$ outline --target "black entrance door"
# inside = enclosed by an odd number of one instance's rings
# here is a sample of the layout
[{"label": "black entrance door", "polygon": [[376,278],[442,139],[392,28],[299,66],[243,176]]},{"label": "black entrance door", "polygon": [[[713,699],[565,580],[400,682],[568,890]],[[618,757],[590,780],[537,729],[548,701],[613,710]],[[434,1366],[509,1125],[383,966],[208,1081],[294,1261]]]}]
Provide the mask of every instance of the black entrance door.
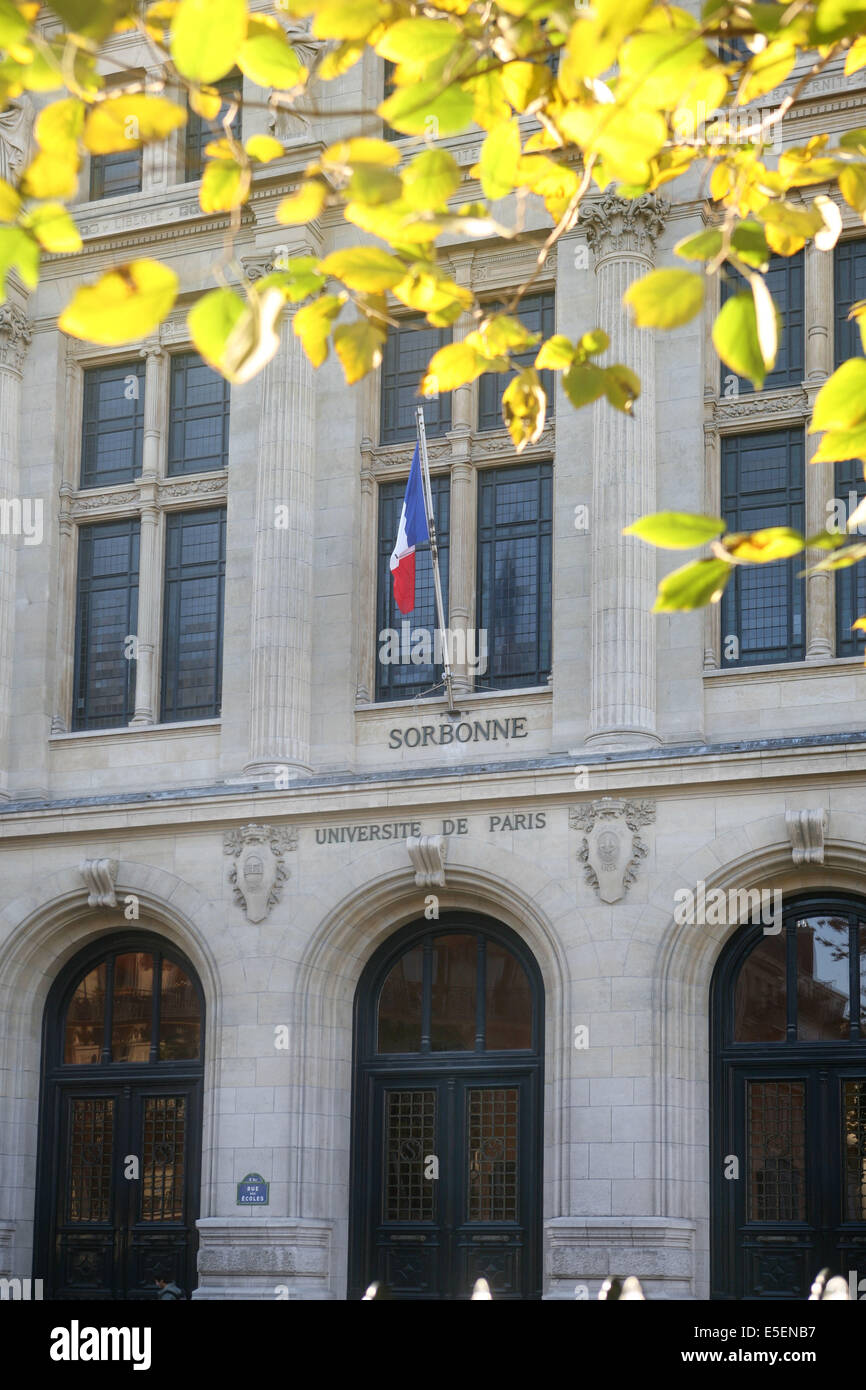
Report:
[{"label": "black entrance door", "polygon": [[156,1277],[176,1282],[187,1291],[194,1288],[200,1154],[202,1009],[201,993],[190,965],[156,938],[143,933],[80,957],[53,990],[46,1015],[46,1058],[41,1139],[37,1248],[34,1275],[45,1280],[47,1296],[57,1299],[137,1299],[154,1297]]},{"label": "black entrance door", "polygon": [[480,1276],[487,1278],[496,1300],[539,1297],[540,1145],[540,988],[534,961],[514,934],[454,913],[431,930],[430,923],[403,933],[372,961],[359,990],[356,1037],[357,1074],[353,1155],[352,1269],[350,1297],[359,1297],[368,1284],[378,1280],[390,1297],[408,1300],[466,1299]]},{"label": "black entrance door", "polygon": [[786,915],[782,933],[767,936],[761,928],[746,928],[722,962],[716,988],[716,1075],[714,1089],[714,1292],[721,1298],[802,1300],[820,1268],[842,1275],[856,1289],[866,1269],[866,912],[848,899],[827,895],[799,901]]}]

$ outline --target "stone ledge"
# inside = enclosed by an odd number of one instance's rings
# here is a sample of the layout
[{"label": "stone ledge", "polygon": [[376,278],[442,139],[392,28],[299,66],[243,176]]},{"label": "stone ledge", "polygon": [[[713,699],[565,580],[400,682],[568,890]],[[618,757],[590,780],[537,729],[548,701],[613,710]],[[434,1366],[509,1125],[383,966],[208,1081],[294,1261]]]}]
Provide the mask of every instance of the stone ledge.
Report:
[{"label": "stone ledge", "polygon": [[590,1298],[595,1298],[606,1277],[634,1275],[639,1278],[648,1299],[694,1299],[694,1247],[696,1223],[690,1220],[659,1217],[574,1217],[555,1218],[545,1223],[546,1300],[574,1300],[576,1283],[588,1285]]},{"label": "stone ledge", "polygon": [[198,1260],[199,1285],[193,1296],[196,1300],[217,1301],[331,1300],[335,1296],[330,1288],[332,1224],[290,1218],[244,1217],[203,1218],[196,1222],[200,1237]]}]

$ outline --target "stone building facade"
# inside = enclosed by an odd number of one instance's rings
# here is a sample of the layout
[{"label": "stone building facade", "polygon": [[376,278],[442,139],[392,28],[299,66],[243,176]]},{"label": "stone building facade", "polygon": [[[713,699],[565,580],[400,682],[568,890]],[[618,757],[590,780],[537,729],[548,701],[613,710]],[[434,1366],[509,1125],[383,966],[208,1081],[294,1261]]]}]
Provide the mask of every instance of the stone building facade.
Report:
[{"label": "stone building facade", "polygon": [[[805,251],[774,283],[786,315],[781,369],[760,393],[722,374],[703,319],[665,336],[635,331],[619,304],[624,289],[712,216],[699,180],[664,198],[596,197],[534,284],[535,306],[570,337],[599,324],[644,383],[634,420],[601,405],[576,413],[559,393],[541,439],[517,458],[505,429],[484,415],[483,382],[426,405],[433,485],[447,501],[447,591],[453,631],[489,630],[489,664],[455,663],[456,716],[410,663],[396,686],[379,659],[392,516],[410,467],[413,358],[403,341],[375,376],[349,391],[333,358],[314,373],[287,323],[278,355],[252,383],[221,395],[191,356],[185,313],[223,247],[227,220],[200,213],[181,134],[134,169],[85,169],[76,211],[84,251],[47,258],[39,290],[27,297],[13,279],[0,315],[0,989],[0,1275],[42,1278],[51,1297],[139,1297],[166,1270],[204,1299],[347,1299],[378,1277],[403,1297],[462,1297],[483,1272],[499,1297],[574,1299],[612,1273],[638,1273],[651,1298],[800,1297],[821,1263],[849,1276],[866,1233],[866,789],[863,660],[844,623],[862,585],[777,566],[704,614],[654,617],[649,610],[670,560],[620,532],[641,513],[676,508],[822,528],[841,486],[829,468],[806,469],[808,409],[846,342],[847,289],[866,264],[864,230],[849,209],[836,252]],[[150,341],[111,351],[65,338],[54,325],[74,286],[120,260],[155,254],[181,275],[179,305]],[[284,254],[324,254],[356,238],[334,215],[288,237],[272,215],[313,153],[348,129],[335,116],[279,128],[286,154],[258,176],[235,250],[251,279]],[[496,300],[533,269],[541,223],[518,240],[446,247],[454,277]],[[832,73],[784,122],[787,142],[860,122],[861,78]],[[372,56],[342,79],[337,106],[376,103],[382,68]],[[472,193],[478,135],[449,141]],[[118,62],[146,63],[133,38],[117,39]],[[268,129],[265,109],[249,109],[243,134]]]}]

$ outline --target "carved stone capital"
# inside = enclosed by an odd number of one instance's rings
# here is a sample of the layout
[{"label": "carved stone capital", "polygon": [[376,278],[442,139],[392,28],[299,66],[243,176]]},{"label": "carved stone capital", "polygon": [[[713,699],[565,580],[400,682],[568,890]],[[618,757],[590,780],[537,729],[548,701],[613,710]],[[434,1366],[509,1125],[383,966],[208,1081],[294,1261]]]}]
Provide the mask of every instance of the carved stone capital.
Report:
[{"label": "carved stone capital", "polygon": [[636,801],[605,797],[569,810],[569,827],[585,832],[578,858],[584,865],[585,879],[598,893],[603,902],[613,903],[624,897],[629,887],[636,880],[638,865],[648,852],[638,833],[640,828],[655,821],[656,803],[646,800]]},{"label": "carved stone capital", "polygon": [[271,907],[280,900],[283,883],[289,879],[289,870],[282,857],[283,853],[297,849],[297,830],[289,827],[276,827],[251,823],[224,833],[224,854],[232,856],[236,861],[229,872],[229,882],[233,885],[235,902],[243,908],[248,920],[256,924],[265,919]]},{"label": "carved stone capital", "polygon": [[586,231],[587,239],[596,259],[614,254],[639,253],[651,260],[671,206],[668,201],[653,194],[646,194],[628,201],[607,190],[600,198],[589,203],[581,210],[580,223]]},{"label": "carved stone capital", "polygon": [[417,887],[445,886],[445,861],[447,853],[447,837],[440,836],[408,837],[406,843],[412,865],[415,870],[415,883]]},{"label": "carved stone capital", "polygon": [[88,890],[88,906],[113,908],[117,907],[115,885],[119,862],[115,859],[102,858],[100,859],[87,859],[80,862],[79,871]]},{"label": "carved stone capital", "polygon": [[13,367],[16,371],[20,371],[32,339],[32,324],[20,308],[8,301],[0,306],[0,365]]},{"label": "carved stone capital", "polygon": [[793,864],[797,865],[808,863],[824,864],[825,844],[825,834],[828,827],[829,817],[825,808],[818,808],[786,812],[786,826],[791,843]]}]

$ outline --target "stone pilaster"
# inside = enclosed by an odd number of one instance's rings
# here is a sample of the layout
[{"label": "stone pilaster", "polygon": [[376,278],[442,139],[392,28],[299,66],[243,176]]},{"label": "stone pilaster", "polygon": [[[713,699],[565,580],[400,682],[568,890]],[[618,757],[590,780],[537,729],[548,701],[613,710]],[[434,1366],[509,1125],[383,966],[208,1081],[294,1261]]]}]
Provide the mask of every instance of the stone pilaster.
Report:
[{"label": "stone pilaster", "polygon": [[158,345],[149,345],[141,351],[145,361],[144,413],[142,456],[139,579],[136,655],[135,705],[131,724],[135,726],[150,725],[159,719],[159,695],[157,687],[157,655],[160,627],[162,584],[161,547],[161,518],[156,502],[156,485],[158,477],[164,472],[164,435],[161,422],[167,418],[167,356]]},{"label": "stone pilaster", "polygon": [[480,648],[480,636],[476,640],[470,652],[469,635],[475,609],[476,472],[468,457],[453,461],[451,470],[449,594],[447,621],[452,632],[465,634],[464,641],[455,636],[452,686],[455,699],[468,694],[473,687],[474,676],[468,659],[470,655],[477,661]]},{"label": "stone pilaster", "polygon": [[[718,429],[705,427],[704,436],[705,445],[704,462],[704,513],[710,516],[718,515],[720,507],[720,485],[721,455]],[[707,604],[703,612],[702,626],[703,636],[703,671],[717,670],[721,663],[721,633],[720,612],[721,604]]]},{"label": "stone pilaster", "polygon": [[287,768],[290,776],[309,772],[311,703],[314,415],[312,369],[287,316],[281,325],[281,346],[262,376],[256,497],[251,648],[251,699],[250,758],[245,774],[272,776],[276,766]]},{"label": "stone pilaster", "polygon": [[[806,324],[805,379],[810,415],[818,392],[833,370],[833,343],[832,320],[834,300],[833,256],[810,245],[805,248],[805,312]],[[831,659],[835,651],[835,586],[833,573],[821,572],[807,577],[806,608],[807,662],[818,663]],[[806,435],[805,534],[814,534],[825,528],[828,519],[827,501],[835,495],[835,466],[831,464],[812,465],[811,461],[820,441],[820,435]],[[820,551],[808,550],[805,557],[808,568],[824,557]]]},{"label": "stone pilaster", "polygon": [[[32,328],[23,311],[13,303],[7,302],[0,306],[0,501],[3,505],[4,521],[12,522],[17,508],[8,505],[17,499],[19,506],[24,506],[18,494],[21,391],[21,381],[24,359],[32,337]],[[7,794],[12,683],[11,678],[15,615],[15,557],[17,540],[11,535],[11,528],[0,535],[0,798]],[[44,509],[44,499],[32,499],[34,514],[38,503]]]},{"label": "stone pilaster", "polygon": [[581,218],[596,262],[597,322],[610,336],[610,349],[604,360],[629,365],[641,379],[641,394],[631,417],[619,412],[603,399],[594,406],[591,712],[589,742],[612,748],[658,743],[656,729],[656,676],[654,619],[651,612],[656,586],[656,558],[654,549],[621,534],[623,527],[655,509],[655,347],[652,333],[636,329],[621,301],[629,285],[652,269],[656,242],[663,227],[667,204],[649,194],[628,202],[608,192],[588,207]]}]

